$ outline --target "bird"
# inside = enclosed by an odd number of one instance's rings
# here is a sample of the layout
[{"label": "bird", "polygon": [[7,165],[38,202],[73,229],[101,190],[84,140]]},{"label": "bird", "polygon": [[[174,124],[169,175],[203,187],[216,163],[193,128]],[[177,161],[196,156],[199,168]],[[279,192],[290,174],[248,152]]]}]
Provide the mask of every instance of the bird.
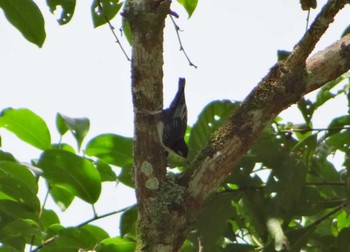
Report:
[{"label": "bird", "polygon": [[185,85],[186,81],[185,78],[179,78],[178,86],[178,90],[173,100],[168,108],[161,111],[159,119],[157,123],[157,130],[159,138],[161,144],[167,152],[175,154],[187,159],[189,149],[184,139],[186,131],[187,125],[187,109],[185,97]]}]

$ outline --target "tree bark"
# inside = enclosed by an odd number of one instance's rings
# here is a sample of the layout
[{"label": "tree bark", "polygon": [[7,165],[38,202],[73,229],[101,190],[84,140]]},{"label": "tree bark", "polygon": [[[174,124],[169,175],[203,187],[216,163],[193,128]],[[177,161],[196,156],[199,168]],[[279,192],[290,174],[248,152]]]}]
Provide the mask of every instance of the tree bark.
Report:
[{"label": "tree bark", "polygon": [[327,29],[336,14],[348,1],[343,0],[330,0],[324,7],[308,31],[300,41],[287,59],[276,64],[245,100],[242,105],[226,123],[214,133],[209,143],[180,177],[174,179],[166,177],[166,157],[163,149],[159,142],[156,130],[156,117],[139,112],[143,110],[160,111],[163,106],[162,94],[163,62],[163,35],[164,21],[170,9],[170,2],[165,0],[128,0],[123,15],[130,24],[132,35],[132,91],[134,108],[135,126],[134,144],[135,182],[139,213],[137,232],[137,251],[179,251],[188,233],[207,200],[230,173],[232,168],[249,149],[262,132],[280,112],[296,102],[307,93],[318,88],[349,70],[350,66],[350,34],[323,51],[307,59],[322,35]]}]

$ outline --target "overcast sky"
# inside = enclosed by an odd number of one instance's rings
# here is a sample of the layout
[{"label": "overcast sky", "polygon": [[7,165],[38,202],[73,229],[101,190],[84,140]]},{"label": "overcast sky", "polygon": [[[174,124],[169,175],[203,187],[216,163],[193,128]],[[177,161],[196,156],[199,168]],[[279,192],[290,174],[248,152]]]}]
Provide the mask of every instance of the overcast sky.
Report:
[{"label": "overcast sky", "polygon": [[[31,44],[0,15],[0,62],[1,76],[0,109],[8,107],[26,107],[43,117],[48,124],[55,143],[59,139],[55,127],[55,116],[57,112],[73,117],[88,117],[91,121],[91,130],[86,139],[90,139],[98,134],[111,132],[132,137],[133,129],[133,120],[130,81],[130,64],[123,55],[106,25],[93,30],[90,12],[90,1],[77,1],[76,11],[70,23],[64,26],[59,26],[43,1],[37,1],[45,17],[47,37],[43,49]],[[189,20],[185,11],[174,1],[171,8],[181,16],[176,21],[182,30],[181,36],[184,47],[192,61],[198,66],[198,70],[189,66],[179,48],[174,27],[168,17],[165,33],[164,95],[165,105],[169,104],[176,91],[178,77],[186,77],[187,81],[186,93],[189,115],[189,125],[193,124],[202,108],[210,101],[219,99],[242,100],[276,61],[276,53],[278,49],[291,50],[305,31],[306,13],[301,10],[298,0],[256,0],[248,1],[226,0],[199,0],[198,7]],[[121,187],[110,183],[97,209],[100,214],[127,206],[134,201],[133,194]],[[28,161],[41,153],[1,130],[3,149],[14,153],[22,161]],[[318,45],[317,50],[321,49],[338,39],[343,31],[350,23],[350,9],[348,5],[337,17],[334,23]],[[62,215],[62,223],[74,225],[92,216],[88,206],[87,210],[70,210]],[[115,217],[103,222],[104,227],[112,234],[117,234]],[[338,103],[332,105],[338,109],[327,109],[329,117],[347,110]],[[288,121],[299,120],[298,115],[292,111],[284,113]],[[329,121],[324,119],[324,114],[317,120],[318,126],[326,126]],[[112,22],[117,29],[121,26],[119,14]],[[122,43],[130,56],[130,47],[122,37]],[[76,200],[74,205],[79,208],[87,205]],[[311,21],[320,9],[311,11]],[[319,8],[326,1],[318,1]],[[64,138],[69,142],[71,138]]]}]

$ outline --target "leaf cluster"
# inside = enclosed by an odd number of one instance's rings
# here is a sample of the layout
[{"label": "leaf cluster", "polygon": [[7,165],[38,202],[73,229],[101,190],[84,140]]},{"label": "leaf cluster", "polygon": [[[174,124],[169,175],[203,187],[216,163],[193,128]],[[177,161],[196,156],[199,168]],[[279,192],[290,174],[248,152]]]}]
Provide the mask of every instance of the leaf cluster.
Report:
[{"label": "leaf cluster", "polygon": [[[73,201],[77,197],[93,206],[98,200],[101,193],[102,183],[109,181],[119,182],[129,186],[133,186],[130,170],[132,166],[132,139],[112,134],[103,134],[92,139],[85,145],[83,154],[78,154],[90,126],[88,118],[72,118],[58,113],[56,119],[57,129],[61,137],[59,143],[52,143],[50,131],[43,119],[28,109],[18,109],[8,108],[1,111],[0,116],[0,127],[11,132],[24,142],[41,150],[41,155],[30,164],[22,163],[17,160],[13,154],[0,149],[0,241],[3,245],[0,251],[23,251],[28,243],[31,247],[31,251],[53,251],[57,250],[72,251],[97,249],[99,251],[133,251],[135,246],[134,239],[118,237],[111,238],[102,228],[89,224],[91,221],[117,213],[125,211],[126,209],[101,216],[95,215],[88,221],[76,227],[63,227],[58,216],[54,211],[46,209],[45,202],[41,203],[38,197],[38,180],[43,179],[46,183],[49,190],[47,194],[51,196],[57,205],[63,210],[67,209]],[[61,141],[68,131],[72,134],[77,144],[77,149]],[[117,176],[117,166],[121,172]],[[128,216],[130,209],[124,215]]]},{"label": "leaf cluster", "polygon": [[[346,236],[349,231],[348,213],[349,199],[350,129],[350,113],[346,114],[331,120],[326,128],[313,128],[313,115],[318,110],[322,110],[325,104],[335,98],[346,98],[348,103],[348,111],[350,111],[350,100],[349,91],[350,83],[349,75],[346,74],[329,83],[319,90],[314,100],[302,99],[298,104],[298,108],[305,122],[301,124],[286,123],[279,117],[267,128],[240,162],[232,168],[232,172],[203,211],[183,247],[183,251],[288,251],[347,251],[350,246],[350,242]],[[206,130],[220,126],[221,122],[214,119],[217,112],[212,113],[212,106],[216,104],[223,109],[225,102],[215,102],[204,109],[198,120],[197,124],[193,126],[189,145],[195,148],[191,141],[199,141],[204,143],[207,135]],[[341,167],[334,166],[332,159],[336,153],[342,161]]]},{"label": "leaf cluster", "polygon": [[[41,11],[34,0],[26,0],[16,1],[0,0],[0,7],[3,11],[6,18],[29,42],[33,43],[39,47],[42,47],[46,37],[45,26],[45,21]],[[121,8],[126,1],[124,2],[117,0],[92,0],[91,7],[91,15],[94,28],[108,23],[120,12]],[[61,26],[70,22],[74,14],[76,4],[76,0],[46,0],[46,3],[51,13],[55,14],[58,13],[57,21]],[[199,0],[177,0],[185,9],[190,17],[193,13]],[[130,43],[130,32],[127,22],[123,22],[123,28],[126,36]]]}]

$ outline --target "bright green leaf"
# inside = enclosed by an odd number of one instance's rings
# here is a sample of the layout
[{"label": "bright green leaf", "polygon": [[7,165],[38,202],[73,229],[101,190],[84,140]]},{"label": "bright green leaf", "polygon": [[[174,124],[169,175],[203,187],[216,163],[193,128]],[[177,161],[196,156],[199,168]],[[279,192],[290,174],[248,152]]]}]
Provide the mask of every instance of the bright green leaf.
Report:
[{"label": "bright green leaf", "polygon": [[99,197],[101,190],[101,179],[98,172],[92,163],[88,160],[66,151],[60,150],[47,150],[41,156],[38,165],[44,171],[43,175],[48,181],[50,185],[59,187],[73,194],[90,203],[95,203]]},{"label": "bright green leaf", "polygon": [[119,11],[123,3],[119,3],[119,0],[94,0],[91,7],[91,11],[94,28],[95,28],[104,24],[112,20]]},{"label": "bright green leaf", "polygon": [[51,138],[50,133],[46,124],[44,120],[40,117],[31,111],[27,109],[17,109],[9,108],[2,111],[0,115],[0,127],[5,128],[13,133],[22,140],[26,142],[39,149],[44,150],[49,149],[51,144]]},{"label": "bright green leaf", "polygon": [[89,141],[86,147],[85,151],[86,155],[91,156],[97,157],[102,160],[108,164],[112,164],[121,167],[128,164],[133,163],[132,150],[132,146],[133,142],[132,138],[123,137],[118,135],[110,134],[104,134],[96,137]]},{"label": "bright green leaf", "polygon": [[8,0],[0,0],[0,8],[2,8],[7,19],[12,25],[18,29],[27,40],[35,44],[39,47],[42,47],[46,36],[45,31],[44,23],[44,19],[42,14],[40,10],[33,0],[22,0],[18,1]]},{"label": "bright green leaf", "polygon": [[65,211],[71,204],[73,201],[75,197],[75,194],[65,188],[63,188],[59,186],[53,186],[50,190],[50,194],[53,199],[58,207],[62,210],[60,211]]},{"label": "bright green leaf", "polygon": [[116,181],[117,179],[117,177],[115,173],[112,169],[111,166],[100,160],[99,159],[96,163],[95,161],[95,165],[100,174],[102,182],[103,181]]},{"label": "bright green leaf", "polygon": [[233,113],[233,111],[239,107],[239,103],[233,103],[227,100],[222,101],[216,101],[212,102],[206,106],[198,117],[197,122],[193,125],[190,136],[188,144],[189,149],[189,153],[188,160],[193,160],[207,143],[210,138],[211,134],[229,118]]},{"label": "bright green leaf", "polygon": [[199,0],[177,0],[186,10],[189,16],[190,17],[191,17],[197,5],[198,1]]},{"label": "bright green leaf", "polygon": [[119,237],[115,237],[113,238],[109,238],[102,241],[101,241],[100,245],[98,249],[99,252],[133,252],[135,251],[136,243],[133,241],[129,239],[124,239]]},{"label": "bright green leaf", "polygon": [[73,16],[74,11],[76,3],[76,0],[46,0],[48,6],[49,6],[51,13],[55,14],[53,13],[55,12],[57,7],[63,8],[60,16],[57,20],[60,25],[61,25],[65,24],[69,22]]}]

